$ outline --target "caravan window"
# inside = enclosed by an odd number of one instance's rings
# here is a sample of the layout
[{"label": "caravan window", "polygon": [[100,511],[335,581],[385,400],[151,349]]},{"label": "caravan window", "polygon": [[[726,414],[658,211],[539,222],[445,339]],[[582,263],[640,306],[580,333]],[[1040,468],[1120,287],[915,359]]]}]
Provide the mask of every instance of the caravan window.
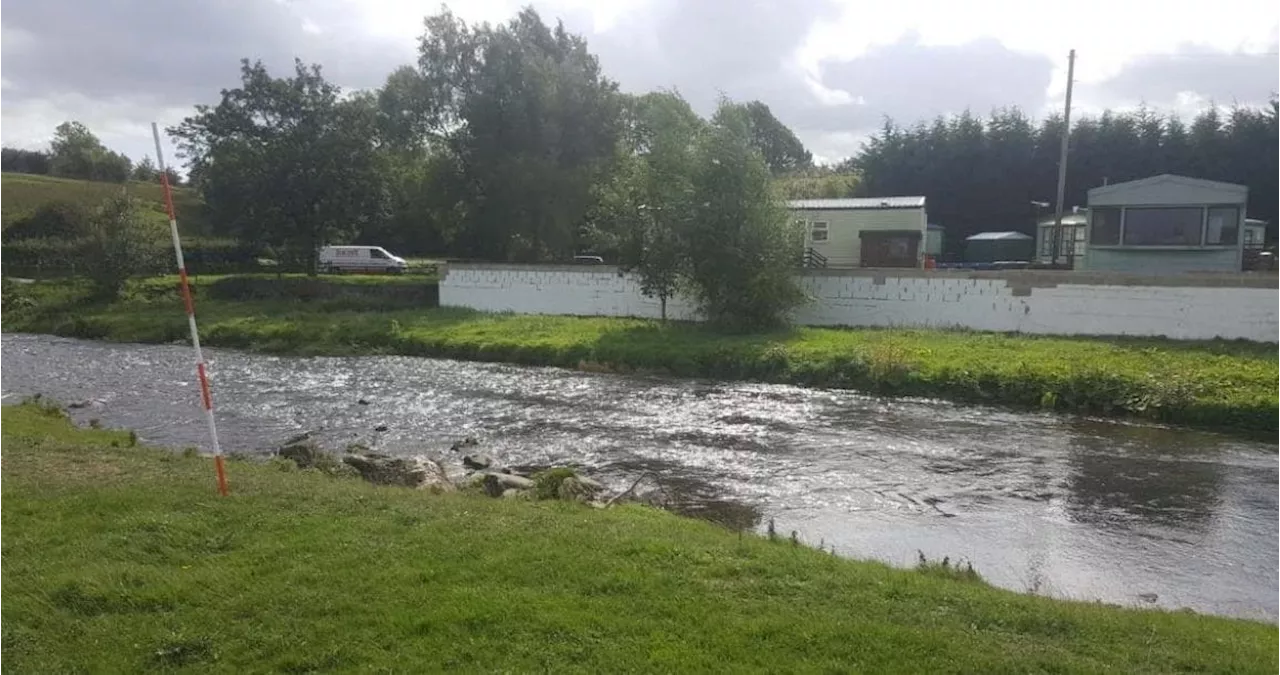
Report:
[{"label": "caravan window", "polygon": [[819,221],[811,223],[810,229],[811,241],[815,243],[819,243],[828,241],[829,230],[828,223]]},{"label": "caravan window", "polygon": [[1199,246],[1201,242],[1201,229],[1203,221],[1203,209],[1196,207],[1176,207],[1162,208],[1129,208],[1124,211],[1124,244],[1130,246]]},{"label": "caravan window", "polygon": [[1239,210],[1235,207],[1214,207],[1208,208],[1205,245],[1232,245],[1237,244],[1239,224]]},{"label": "caravan window", "polygon": [[1121,213],[1119,208],[1097,208],[1092,210],[1091,216],[1091,243],[1095,245],[1116,245],[1120,244]]}]

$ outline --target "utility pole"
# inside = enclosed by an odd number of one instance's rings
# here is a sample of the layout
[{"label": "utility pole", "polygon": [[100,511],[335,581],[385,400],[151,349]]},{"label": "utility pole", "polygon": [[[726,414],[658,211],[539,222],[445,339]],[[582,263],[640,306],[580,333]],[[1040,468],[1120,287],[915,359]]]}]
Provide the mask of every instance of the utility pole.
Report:
[{"label": "utility pole", "polygon": [[1066,94],[1063,119],[1064,125],[1062,134],[1057,187],[1057,200],[1052,245],[1052,262],[1056,267],[1059,257],[1059,251],[1061,243],[1065,190],[1070,129],[1070,118],[1072,91],[1074,76],[1075,50],[1071,49],[1069,53]]}]

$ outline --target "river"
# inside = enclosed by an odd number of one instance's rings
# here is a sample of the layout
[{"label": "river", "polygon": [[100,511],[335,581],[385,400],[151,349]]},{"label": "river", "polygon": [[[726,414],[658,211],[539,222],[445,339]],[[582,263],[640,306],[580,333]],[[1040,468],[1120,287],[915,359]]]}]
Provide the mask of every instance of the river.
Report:
[{"label": "river", "polygon": [[[208,350],[220,432],[226,451],[265,452],[298,431],[315,430],[329,448],[359,442],[389,453],[440,453],[454,440],[474,435],[489,453],[516,466],[576,465],[620,489],[643,472],[653,472],[686,512],[737,527],[763,528],[772,519],[780,533],[833,548],[841,555],[910,566],[918,556],[964,558],[994,585],[1056,597],[1171,608],[1277,621],[1277,446],[1182,429],[919,400],[887,400],[851,392],[768,385],[639,377],[407,357],[297,358]],[[187,347],[118,344],[6,333],[3,337],[3,391],[6,404],[38,392],[64,402],[91,400],[75,417],[133,429],[147,442],[176,447],[207,444],[190,351]]]}]

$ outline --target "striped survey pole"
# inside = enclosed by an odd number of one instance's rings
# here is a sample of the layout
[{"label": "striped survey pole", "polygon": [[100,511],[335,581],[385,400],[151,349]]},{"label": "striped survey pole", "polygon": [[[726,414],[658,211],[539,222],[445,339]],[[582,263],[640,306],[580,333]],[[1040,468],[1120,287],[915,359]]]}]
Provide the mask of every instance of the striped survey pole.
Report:
[{"label": "striped survey pole", "polygon": [[223,457],[218,438],[206,365],[201,349],[191,293],[177,226],[176,215],[161,146],[160,136],[157,125],[153,122],[152,127],[157,156],[157,165],[159,170],[169,222],[171,236],[179,274],[181,291],[188,320],[192,345],[195,353],[196,367],[204,411],[213,448],[219,493],[224,496],[228,495],[228,488]]}]

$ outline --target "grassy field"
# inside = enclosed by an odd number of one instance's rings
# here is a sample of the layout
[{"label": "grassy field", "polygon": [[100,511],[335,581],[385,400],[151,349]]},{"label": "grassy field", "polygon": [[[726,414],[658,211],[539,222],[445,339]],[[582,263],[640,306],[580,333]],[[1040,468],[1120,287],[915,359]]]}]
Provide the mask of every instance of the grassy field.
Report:
[{"label": "grassy field", "polygon": [[[1075,339],[925,330],[851,330],[806,328],[752,335],[721,334],[695,325],[626,319],[499,315],[426,307],[435,287],[421,277],[327,277],[318,283],[293,277],[276,292],[272,276],[259,276],[251,282],[238,278],[203,277],[196,279],[197,311],[206,344],[272,353],[305,355],[400,354],[719,378],[850,388],[892,395],[909,395],[1146,418],[1275,440],[1277,429],[1277,353],[1274,346],[1237,342]],[[85,288],[68,283],[4,284],[3,330],[122,341],[164,343],[185,339],[187,328],[172,278],[135,283],[125,298],[111,305],[88,304]]]},{"label": "grassy field", "polygon": [[[96,207],[106,199],[118,195],[124,187],[134,196],[148,203],[148,211],[165,214],[162,190],[159,183],[130,182],[126,184],[107,183],[7,172],[0,175],[0,221],[5,227],[34,213],[41,205],[55,201],[64,201],[90,208]],[[183,233],[191,235],[207,235],[211,231],[206,219],[204,202],[195,191],[178,187],[174,191],[175,207]]]},{"label": "grassy field", "polygon": [[75,429],[60,410],[29,404],[3,408],[3,652],[6,671],[27,673],[186,670],[202,672],[838,672],[1273,673],[1277,670],[1276,626],[1212,617],[1052,600],[999,590],[964,575],[894,569],[727,530],[640,506],[597,510],[573,503],[515,501],[372,486],[358,480],[281,469],[282,464],[230,463],[231,497],[215,496],[210,459],[135,447],[129,433]]}]

